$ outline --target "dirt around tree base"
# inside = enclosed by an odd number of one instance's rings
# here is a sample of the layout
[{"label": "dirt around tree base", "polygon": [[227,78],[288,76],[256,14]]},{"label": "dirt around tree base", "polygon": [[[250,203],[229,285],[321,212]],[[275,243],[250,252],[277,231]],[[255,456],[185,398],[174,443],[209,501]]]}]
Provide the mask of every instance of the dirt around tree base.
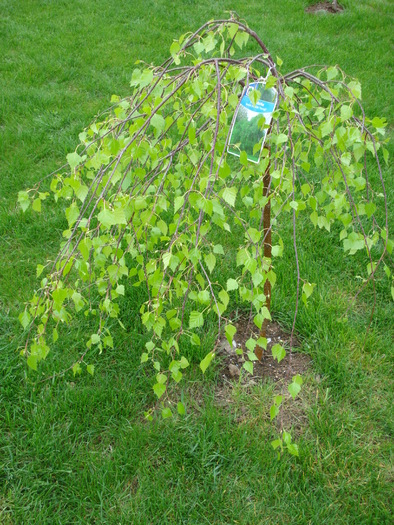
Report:
[{"label": "dirt around tree base", "polygon": [[343,11],[344,7],[338,4],[336,6],[331,2],[325,1],[315,4],[311,5],[305,8],[305,12],[314,14],[323,13],[323,12],[328,13],[337,14]]},{"label": "dirt around tree base", "polygon": [[[217,349],[217,354],[222,360],[222,365],[220,374],[222,380],[238,380],[242,372],[241,383],[255,384],[259,380],[269,379],[275,382],[279,382],[284,380],[291,381],[292,376],[305,373],[309,367],[311,361],[310,357],[296,351],[299,344],[296,338],[293,338],[293,348],[290,350],[291,335],[287,332],[276,322],[271,322],[267,328],[267,349],[264,350],[261,362],[255,360],[252,375],[242,368],[245,361],[244,355],[237,354],[237,350],[242,350],[245,355],[248,351],[245,345],[246,341],[251,337],[259,338],[259,331],[257,327],[245,317],[240,319],[234,324],[237,330],[233,340],[233,346],[230,346],[225,336],[220,339]],[[275,344],[279,344],[285,348],[286,352],[286,357],[279,363],[272,356],[272,348]]]},{"label": "dirt around tree base", "polygon": [[[288,392],[287,387],[294,375],[299,374],[305,376],[311,364],[311,358],[297,350],[301,343],[293,336],[292,346],[291,350],[291,335],[274,321],[267,326],[267,348],[264,352],[261,361],[254,361],[253,375],[243,369],[244,357],[235,351],[242,349],[246,356],[247,351],[245,343],[252,336],[259,338],[259,330],[246,316],[233,323],[237,330],[231,347],[224,335],[219,341],[217,349],[217,355],[221,362],[218,381],[214,390],[215,402],[225,410],[236,405],[237,422],[241,424],[253,421],[269,422],[269,407],[272,403],[272,392],[267,399],[263,390],[258,390],[259,386],[267,382],[273,383],[273,392],[284,396],[279,416],[273,421],[278,431],[292,429],[293,437],[301,435],[307,426],[308,422],[306,406],[309,406],[310,389],[303,389],[300,396],[293,400]],[[272,356],[272,346],[278,343],[286,349],[286,356],[279,364]],[[249,402],[237,404],[236,400],[237,396],[236,392],[242,392],[249,397]],[[254,402],[260,407],[257,411],[253,406]]]}]

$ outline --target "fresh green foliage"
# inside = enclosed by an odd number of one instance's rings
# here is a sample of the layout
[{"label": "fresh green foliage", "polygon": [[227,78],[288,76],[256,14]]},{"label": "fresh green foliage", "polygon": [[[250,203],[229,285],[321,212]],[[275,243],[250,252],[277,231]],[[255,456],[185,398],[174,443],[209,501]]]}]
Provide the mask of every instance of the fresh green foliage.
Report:
[{"label": "fresh green foliage", "polygon": [[[62,335],[35,373],[14,353],[21,334],[18,316],[37,285],[35,265],[55,256],[65,223],[62,207],[42,202],[42,214],[22,213],[15,204],[17,191],[28,187],[63,164],[67,153],[74,150],[80,129],[106,106],[113,91],[126,96],[133,62],[138,58],[158,63],[165,59],[172,38],[209,18],[221,17],[231,4],[224,2],[191,1],[117,2],[108,0],[28,1],[0,0],[1,95],[0,102],[0,235],[1,257],[0,288],[0,346],[3,363],[0,372],[0,522],[32,524],[97,523],[120,524],[229,523],[349,523],[391,524],[392,386],[392,305],[383,266],[376,273],[376,312],[365,343],[365,328],[374,299],[371,285],[350,303],[365,268],[360,252],[344,259],[337,229],[317,230],[300,216],[298,246],[301,275],[316,286],[306,308],[300,308],[296,323],[302,352],[312,356],[311,377],[304,377],[303,391],[289,408],[295,419],[287,423],[301,455],[272,462],[272,425],[267,420],[273,385],[222,392],[214,374],[216,358],[205,376],[192,370],[213,344],[211,331],[202,338],[203,348],[184,349],[191,364],[187,371],[188,382],[180,382],[188,417],[145,424],[139,416],[155,399],[150,379],[139,364],[145,341],[134,304],[140,302],[142,287],[130,290],[126,284],[121,313],[127,332],[114,331],[114,347],[98,356],[93,348],[89,361],[96,363],[94,378],[85,372],[74,377],[70,369],[61,380],[39,382],[44,378],[75,363],[85,345],[86,327],[84,315],[58,332]],[[263,36],[274,56],[282,56],[286,72],[305,64],[338,64],[361,81],[363,104],[368,114],[386,115],[392,125],[391,48],[392,4],[375,0],[342,0],[346,10],[339,16],[304,14],[305,0],[266,0],[265,4],[239,1],[236,10]],[[286,215],[274,225],[285,243],[283,257],[274,261],[278,282],[273,294],[272,315],[285,328],[291,327],[295,298],[295,266],[291,249],[291,228]],[[237,239],[221,237],[218,241],[228,254]],[[392,206],[392,169],[384,166]],[[233,271],[225,259],[222,270],[225,281]],[[388,257],[385,269],[392,273],[392,263]],[[347,324],[336,321],[346,314]]]},{"label": "fresh green foliage", "polygon": [[[265,251],[267,231],[262,236],[262,217],[269,201],[275,219],[287,213],[293,224],[293,243],[297,265],[296,318],[301,278],[298,261],[296,227],[300,216],[307,215],[314,226],[329,231],[338,222],[344,250],[351,255],[364,250],[370,269],[367,281],[373,279],[387,249],[387,200],[381,168],[380,149],[387,161],[387,151],[382,144],[386,122],[378,117],[368,121],[358,98],[362,90],[357,82],[347,79],[339,68],[305,69],[281,75],[261,39],[243,23],[234,20],[208,22],[192,35],[184,35],[171,46],[171,57],[161,67],[141,65],[134,70],[131,81],[132,93],[127,99],[112,96],[113,108],[79,135],[81,145],[67,157],[68,171],[54,175],[50,187],[56,201],[65,199],[67,227],[61,249],[53,265],[46,270],[40,264],[36,275],[44,274],[40,287],[19,319],[29,334],[25,349],[28,364],[34,371],[50,351],[50,341],[61,337],[61,328],[81,311],[94,328],[86,339],[86,349],[71,368],[75,377],[85,370],[93,376],[94,369],[87,356],[93,348],[100,352],[113,346],[113,326],[124,326],[119,312],[126,286],[144,287],[144,299],[139,306],[141,321],[150,337],[140,362],[150,363],[155,375],[154,392],[161,402],[163,419],[171,417],[171,409],[165,405],[169,381],[180,382],[188,362],[182,350],[186,343],[200,346],[200,334],[209,318],[216,317],[219,331],[227,323],[231,292],[236,292],[236,300],[253,308],[255,325],[261,329],[266,319],[271,319],[265,289],[266,282],[276,285],[275,258],[283,256],[284,244],[280,236],[270,258]],[[241,150],[239,162],[227,154],[230,126],[246,85],[263,77],[278,90],[280,105],[274,114],[275,122],[259,165],[249,165],[246,152]],[[228,233],[241,239],[233,256],[233,274],[222,282],[220,268],[225,253],[215,240]],[[19,203],[25,212],[29,205],[38,213],[49,194],[38,187],[19,193]],[[366,167],[370,156],[379,172],[379,186],[371,185]],[[298,456],[298,449],[284,433],[279,446]],[[295,376],[288,390],[294,399],[301,391],[302,378]],[[261,47],[262,54],[251,56],[244,49],[250,38]],[[315,285],[304,280],[301,294],[305,307]],[[252,348],[242,368],[252,374],[255,355]],[[204,374],[215,355],[210,350],[199,366]],[[279,344],[271,351],[279,363],[287,354]],[[374,214],[378,207],[385,209],[386,221],[380,226]],[[263,176],[270,174],[268,193],[264,192]],[[231,342],[234,332],[228,324],[225,333]],[[255,151],[261,150],[258,142],[250,147]],[[273,418],[280,405],[274,403]]]}]

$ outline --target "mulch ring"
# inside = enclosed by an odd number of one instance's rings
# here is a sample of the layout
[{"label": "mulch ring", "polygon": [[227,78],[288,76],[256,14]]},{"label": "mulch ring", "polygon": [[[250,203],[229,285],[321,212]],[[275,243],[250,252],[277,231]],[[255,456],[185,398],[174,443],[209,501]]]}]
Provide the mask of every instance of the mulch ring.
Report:
[{"label": "mulch ring", "polygon": [[[244,343],[251,337],[259,338],[259,330],[248,317],[242,317],[234,323],[237,330],[233,340],[233,345],[231,346],[224,335],[219,340],[217,348],[217,354],[222,360],[220,377],[225,383],[229,380],[237,380],[241,377],[241,383],[248,384],[255,384],[259,381],[267,379],[276,382],[280,382],[284,380],[291,381],[292,376],[298,374],[302,375],[308,370],[311,361],[310,357],[296,351],[299,344],[295,336],[293,339],[293,348],[290,350],[291,335],[282,328],[277,322],[273,321],[267,326],[267,348],[263,353],[261,361],[254,361],[253,376],[242,368],[246,358],[242,355],[237,354],[236,350],[242,349],[244,353],[249,352]],[[286,349],[286,356],[279,364],[272,356],[272,346],[278,343]]]},{"label": "mulch ring", "polygon": [[323,13],[323,12],[328,13],[336,14],[342,12],[344,9],[344,7],[340,5],[334,6],[331,2],[325,1],[310,5],[309,6],[305,8],[305,12],[314,14]]}]

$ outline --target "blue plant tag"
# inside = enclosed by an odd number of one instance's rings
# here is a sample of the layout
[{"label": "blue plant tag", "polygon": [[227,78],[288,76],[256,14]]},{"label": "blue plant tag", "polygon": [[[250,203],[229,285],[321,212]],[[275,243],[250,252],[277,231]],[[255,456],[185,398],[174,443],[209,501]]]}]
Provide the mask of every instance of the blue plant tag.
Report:
[{"label": "blue plant tag", "polygon": [[248,160],[255,163],[259,162],[261,153],[277,102],[277,91],[273,88],[265,89],[265,82],[256,82],[250,84],[245,89],[236,114],[234,119],[228,148],[228,152],[239,157],[245,152]]}]

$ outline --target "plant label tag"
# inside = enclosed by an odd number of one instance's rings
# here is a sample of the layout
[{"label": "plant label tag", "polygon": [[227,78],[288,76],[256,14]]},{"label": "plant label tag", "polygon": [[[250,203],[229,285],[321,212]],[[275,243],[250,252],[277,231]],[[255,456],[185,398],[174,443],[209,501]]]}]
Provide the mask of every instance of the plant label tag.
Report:
[{"label": "plant label tag", "polygon": [[233,122],[228,148],[228,152],[239,157],[245,151],[248,160],[255,163],[259,162],[261,153],[277,102],[278,98],[276,89],[272,88],[265,88],[265,82],[256,82],[248,85],[244,91]]}]

